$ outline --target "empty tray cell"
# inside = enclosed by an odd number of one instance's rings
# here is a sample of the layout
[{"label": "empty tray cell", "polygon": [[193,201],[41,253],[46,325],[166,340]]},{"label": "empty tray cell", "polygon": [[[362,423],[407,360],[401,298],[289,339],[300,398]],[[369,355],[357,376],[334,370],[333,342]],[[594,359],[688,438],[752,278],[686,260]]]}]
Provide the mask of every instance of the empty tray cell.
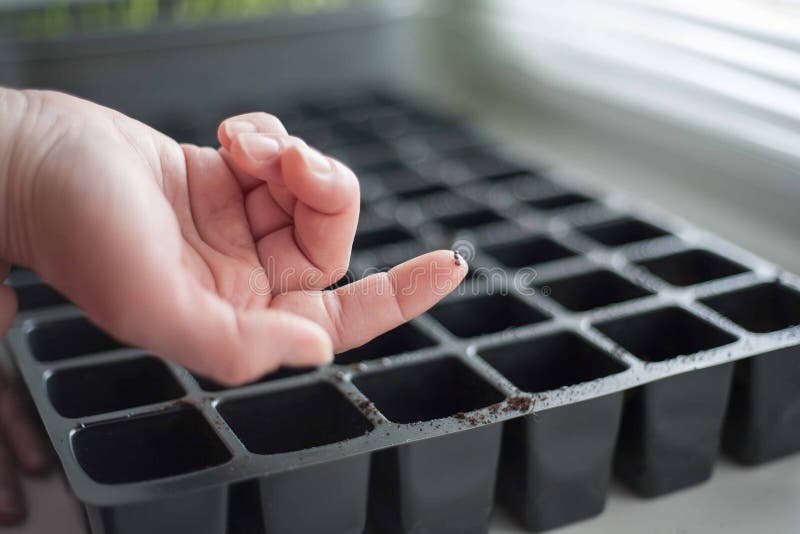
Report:
[{"label": "empty tray cell", "polygon": [[400,164],[389,165],[378,167],[369,172],[374,173],[378,175],[386,188],[393,192],[399,193],[423,188],[432,184],[421,177],[415,172],[408,168]]},{"label": "empty tray cell", "polygon": [[47,389],[52,404],[62,416],[74,418],[104,413],[171,400],[182,397],[185,393],[165,364],[154,357],[146,357],[137,359],[90,366],[84,366],[58,371],[47,380]]},{"label": "empty tray cell", "polygon": [[378,410],[391,421],[403,424],[422,422],[480,409],[503,400],[503,395],[454,357],[447,357],[442,359],[360,376],[354,379],[354,384],[369,398],[373,401]]},{"label": "empty tray cell", "polygon": [[18,307],[19,311],[28,311],[48,307],[68,304],[69,302],[64,296],[51,287],[43,283],[27,284],[14,287],[18,302]]},{"label": "empty tray cell", "polygon": [[361,144],[345,147],[336,148],[329,151],[332,156],[339,159],[350,167],[359,172],[363,169],[367,169],[376,165],[392,161],[396,159],[396,153],[392,148],[383,143],[375,142]]},{"label": "empty tray cell", "polygon": [[413,200],[428,196],[446,192],[447,188],[444,186],[437,184],[432,185],[428,185],[420,188],[402,191],[397,193],[397,196],[401,199],[407,201]]},{"label": "empty tray cell", "polygon": [[548,238],[533,238],[508,244],[498,245],[486,248],[488,253],[499,260],[505,267],[518,268],[557,260],[576,255],[575,253]]},{"label": "empty tray cell", "polygon": [[482,144],[482,140],[466,130],[452,129],[443,129],[417,135],[421,142],[435,151],[441,152],[461,149]]},{"label": "empty tray cell", "polygon": [[602,244],[610,247],[614,247],[656,238],[669,235],[667,232],[645,222],[630,218],[625,218],[613,221],[585,227],[579,229],[585,234],[596,241]]},{"label": "empty tray cell", "polygon": [[800,293],[778,283],[766,283],[705,299],[702,302],[751,332],[760,333],[766,333],[780,330],[800,324]]},{"label": "empty tray cell", "polygon": [[[370,454],[361,454],[299,469],[294,469],[260,478],[258,482],[258,493],[264,532],[268,534],[362,533],[366,522],[369,479]],[[251,529],[241,534],[255,534],[262,531]],[[313,512],[308,508],[313,502]]]},{"label": "empty tray cell", "polygon": [[617,477],[634,491],[642,496],[651,497],[662,495],[701,483],[711,476],[718,452],[723,422],[731,384],[733,364],[729,363],[687,372],[659,380],[629,391],[626,396],[614,467]]},{"label": "empty tray cell", "polygon": [[43,323],[36,325],[29,335],[29,345],[34,356],[37,360],[46,362],[59,360],[122,348],[124,345],[91,323],[85,317]]},{"label": "empty tray cell", "polygon": [[668,307],[633,316],[628,316],[594,325],[603,333],[642,360],[649,362],[660,362],[681,355],[687,355],[725,345],[737,341],[734,336],[680,308]]},{"label": "empty tray cell", "polygon": [[723,438],[723,448],[740,463],[752,465],[772,460],[800,451],[800,379],[800,347],[792,346],[736,361],[732,388]]},{"label": "empty tray cell", "polygon": [[477,177],[484,178],[514,173],[518,173],[523,170],[520,166],[498,157],[492,154],[483,152],[479,150],[469,151],[458,160],[466,166]]},{"label": "empty tray cell", "polygon": [[[263,383],[270,382],[314,372],[318,368],[314,367],[297,368],[287,367],[282,367],[272,372],[253,383]],[[193,375],[199,386],[205,391],[214,392],[232,389],[228,386],[223,385],[209,379],[195,375]]]},{"label": "empty tray cell", "polygon": [[523,187],[530,185],[540,186],[547,181],[538,173],[534,171],[521,171],[521,172],[491,176],[485,178],[486,182],[494,184],[512,187],[516,184],[518,184]]},{"label": "empty tray cell", "polygon": [[151,480],[193,472],[219,465],[230,460],[231,454],[199,411],[192,408],[177,408],[151,414],[91,425],[77,431],[72,437],[72,449],[80,465],[93,480],[105,484],[118,484]]},{"label": "empty tray cell", "polygon": [[359,233],[354,237],[353,250],[363,250],[408,241],[414,239],[410,233],[399,227],[389,227],[384,229],[372,230]]},{"label": "empty tray cell", "polygon": [[624,371],[626,366],[606,355],[602,351],[579,336],[569,331],[480,350],[479,354],[518,388],[527,392],[542,392],[593,380]]},{"label": "empty tray cell", "polygon": [[622,407],[623,393],[616,393],[559,407],[505,422],[498,488],[499,501],[510,510],[529,531],[543,531],[598,515],[604,508]]},{"label": "empty tray cell", "polygon": [[336,363],[345,365],[384,357],[434,346],[436,342],[413,325],[406,323],[372,340],[364,345],[350,350],[336,356]]},{"label": "empty tray cell", "polygon": [[[226,485],[219,485],[207,489],[181,494],[175,496],[167,495],[140,502],[135,502],[118,506],[102,507],[85,505],[86,517],[91,534],[167,534],[171,533],[216,534],[226,532],[228,497],[228,489]],[[246,534],[255,534],[252,530]]]},{"label": "empty tray cell", "polygon": [[549,211],[561,209],[581,204],[593,202],[593,199],[584,195],[573,193],[565,193],[545,198],[532,200],[525,202],[530,206],[535,209],[543,211]]},{"label": "empty tray cell", "polygon": [[607,270],[599,270],[568,278],[561,279],[541,284],[537,286],[544,291],[544,287],[549,289],[547,295],[569,310],[579,312],[647,296],[650,292]]},{"label": "empty tray cell", "polygon": [[497,293],[459,301],[444,301],[433,308],[428,312],[454,334],[459,337],[468,338],[496,332],[510,328],[541,322],[550,317],[511,296]]},{"label": "empty tray cell", "polygon": [[745,267],[705,250],[695,249],[639,262],[637,263],[673,286],[689,286],[738,274],[748,271]]},{"label": "empty tray cell", "polygon": [[322,383],[224,402],[219,407],[219,411],[247,449],[256,454],[274,454],[296,451],[343,441],[366,434],[373,426],[332,384]]},{"label": "empty tray cell", "polygon": [[293,132],[293,135],[301,138],[310,145],[320,150],[325,150],[338,147],[374,141],[374,137],[347,124],[341,123],[333,123],[331,124],[313,126],[309,128],[304,128]]},{"label": "empty tray cell", "polygon": [[466,213],[451,215],[438,219],[438,222],[447,228],[452,231],[465,230],[494,223],[505,220],[503,218],[491,210],[485,209]]},{"label": "empty tray cell", "polygon": [[373,489],[369,502],[369,516],[370,532],[385,534],[408,534],[425,533],[448,534],[483,534],[488,532],[490,514],[493,507],[495,483],[501,442],[502,424],[492,424],[445,436],[416,442],[377,452],[373,455],[369,484]]}]

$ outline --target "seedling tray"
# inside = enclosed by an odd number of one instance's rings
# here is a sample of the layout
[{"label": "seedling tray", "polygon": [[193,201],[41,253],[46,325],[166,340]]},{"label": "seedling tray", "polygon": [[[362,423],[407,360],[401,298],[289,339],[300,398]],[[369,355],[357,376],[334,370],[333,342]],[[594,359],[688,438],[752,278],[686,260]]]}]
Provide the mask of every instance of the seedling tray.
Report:
[{"label": "seedling tray", "polygon": [[[601,513],[612,471],[636,493],[653,497],[697,484],[710,477],[721,439],[726,451],[742,463],[757,464],[800,450],[800,282],[796,276],[651,207],[583,190],[555,169],[516,162],[460,122],[394,97],[369,93],[347,98],[297,103],[282,113],[289,130],[337,155],[359,171],[364,203],[350,271],[340,285],[433,248],[455,249],[470,262],[470,276],[457,291],[425,315],[337,358],[335,365],[314,369],[282,369],[249,386],[227,389],[133,347],[125,347],[87,321],[81,312],[31,273],[18,269],[8,278],[19,294],[22,313],[6,339],[77,496],[84,504],[94,534],[163,533],[235,533],[485,532],[496,499],[532,531],[546,530]],[[219,117],[197,119],[208,125]]]}]

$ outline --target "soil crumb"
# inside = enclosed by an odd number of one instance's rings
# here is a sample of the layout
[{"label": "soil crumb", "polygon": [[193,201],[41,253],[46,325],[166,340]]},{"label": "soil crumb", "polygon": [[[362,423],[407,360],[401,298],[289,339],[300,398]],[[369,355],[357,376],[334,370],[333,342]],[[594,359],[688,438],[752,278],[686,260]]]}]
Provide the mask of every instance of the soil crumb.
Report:
[{"label": "soil crumb", "polygon": [[516,396],[509,399],[507,405],[508,410],[513,411],[519,411],[526,412],[530,411],[533,403],[529,397],[520,396]]}]

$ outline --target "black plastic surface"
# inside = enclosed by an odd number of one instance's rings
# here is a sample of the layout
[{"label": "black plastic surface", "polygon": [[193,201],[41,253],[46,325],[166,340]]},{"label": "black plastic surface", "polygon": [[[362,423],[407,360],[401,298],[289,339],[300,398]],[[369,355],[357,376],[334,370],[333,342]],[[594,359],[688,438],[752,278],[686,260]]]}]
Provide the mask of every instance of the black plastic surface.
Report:
[{"label": "black plastic surface", "polygon": [[[456,121],[387,95],[366,93],[351,98],[293,103],[284,123],[353,166],[362,181],[362,211],[349,272],[337,287],[435,248],[457,249],[470,264],[469,280],[430,312],[362,346],[340,355],[334,365],[315,369],[282,369],[250,385],[229,389],[112,339],[29,271],[15,269],[8,279],[24,306],[7,340],[76,494],[84,502],[93,534],[169,533],[232,534],[485,532],[496,494],[525,527],[539,532],[601,513],[613,464],[616,475],[641,495],[659,495],[702,482],[711,475],[722,435],[725,449],[742,463],[757,464],[800,450],[800,286],[797,277],[639,202],[609,203],[542,164],[523,163],[496,152],[486,140]],[[220,111],[191,124],[170,119],[174,132],[194,135]]]}]

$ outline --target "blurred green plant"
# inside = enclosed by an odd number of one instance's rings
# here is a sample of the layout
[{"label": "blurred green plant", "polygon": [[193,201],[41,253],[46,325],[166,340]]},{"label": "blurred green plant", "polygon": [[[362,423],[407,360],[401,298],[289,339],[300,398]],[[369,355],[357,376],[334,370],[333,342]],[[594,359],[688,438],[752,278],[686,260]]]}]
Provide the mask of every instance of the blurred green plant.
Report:
[{"label": "blurred green plant", "polygon": [[15,38],[27,41],[55,39],[78,34],[90,34],[145,30],[154,26],[195,25],[225,20],[233,20],[268,16],[275,13],[308,13],[372,2],[376,0],[121,0],[51,1],[33,7],[25,3],[0,6],[0,36]]}]

